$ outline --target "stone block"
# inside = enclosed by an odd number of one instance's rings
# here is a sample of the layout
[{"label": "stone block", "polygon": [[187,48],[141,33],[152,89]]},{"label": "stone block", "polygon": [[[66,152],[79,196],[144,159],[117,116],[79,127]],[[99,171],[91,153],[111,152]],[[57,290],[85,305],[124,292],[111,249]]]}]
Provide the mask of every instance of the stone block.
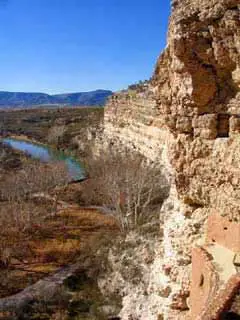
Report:
[{"label": "stone block", "polygon": [[227,114],[219,114],[218,117],[217,132],[217,136],[220,137],[229,137],[229,120],[230,116]]},{"label": "stone block", "polygon": [[199,116],[195,116],[193,119],[192,123],[194,130],[194,136],[196,137],[200,137],[204,139],[215,139],[217,136],[217,123],[218,123],[216,114],[207,114],[205,115]]},{"label": "stone block", "polygon": [[178,117],[177,120],[176,125],[176,129],[181,133],[191,133],[193,129],[192,126],[192,121],[190,117]]},{"label": "stone block", "polygon": [[216,127],[215,129],[207,129],[201,128],[198,128],[194,129],[194,137],[199,137],[203,139],[206,139],[211,140],[216,139],[217,135],[217,131]]},{"label": "stone block", "polygon": [[206,115],[196,116],[193,119],[193,128],[197,128],[210,129],[217,128],[217,115],[215,114],[204,114]]}]

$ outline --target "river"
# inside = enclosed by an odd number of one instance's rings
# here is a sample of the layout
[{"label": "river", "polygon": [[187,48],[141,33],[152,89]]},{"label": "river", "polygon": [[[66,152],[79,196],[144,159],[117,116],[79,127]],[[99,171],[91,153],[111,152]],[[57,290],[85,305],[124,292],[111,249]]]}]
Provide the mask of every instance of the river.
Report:
[{"label": "river", "polygon": [[42,162],[46,162],[63,161],[66,166],[71,180],[76,181],[84,179],[85,176],[83,167],[80,162],[73,157],[69,156],[62,152],[54,149],[49,146],[45,145],[38,144],[33,142],[17,139],[11,138],[5,138],[1,141],[14,149],[21,151],[32,157],[41,161]]}]

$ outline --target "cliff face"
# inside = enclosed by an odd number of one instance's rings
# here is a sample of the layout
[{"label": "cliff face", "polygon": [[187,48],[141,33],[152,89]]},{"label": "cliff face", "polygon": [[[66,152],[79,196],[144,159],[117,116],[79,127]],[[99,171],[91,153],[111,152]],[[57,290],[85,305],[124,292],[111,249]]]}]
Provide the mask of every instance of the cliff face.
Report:
[{"label": "cliff face", "polygon": [[[162,253],[152,265],[152,274],[159,274],[159,278],[155,277],[155,282],[147,292],[148,296],[161,295],[161,303],[158,302],[158,315],[148,314],[147,319],[187,319],[190,309],[194,309],[194,300],[189,302],[190,282],[192,271],[192,249],[195,245],[203,245],[205,237],[209,246],[214,239],[210,235],[222,234],[227,228],[217,229],[227,222],[237,224],[228,228],[240,233],[240,104],[240,0],[172,0],[172,15],[170,20],[167,47],[158,60],[152,81],[139,91],[126,91],[114,95],[106,106],[104,136],[105,142],[114,145],[122,144],[138,150],[150,159],[161,159],[165,165],[171,186],[170,196],[162,208],[164,219],[164,238],[161,244]],[[221,245],[232,250],[235,234],[229,234],[224,240],[219,238]],[[204,293],[199,308],[191,318],[195,319],[203,304],[209,304],[210,296],[216,293],[212,291],[211,294]],[[214,223],[206,228],[207,220],[214,215]],[[239,241],[232,252],[240,250]],[[123,320],[130,316],[122,313]],[[219,284],[214,287],[217,291],[221,287]],[[142,319],[141,315],[137,314],[137,319]],[[134,302],[136,305],[137,298],[135,294]],[[219,219],[225,219],[223,224]],[[132,309],[132,315],[137,313]],[[193,257],[200,257],[196,253]],[[206,262],[203,257],[202,264]],[[198,287],[196,293],[200,292]]]},{"label": "cliff face", "polygon": [[239,1],[192,1],[173,1],[173,11],[170,23],[167,48],[158,61],[154,77],[154,83],[157,87],[157,104],[161,126],[171,131],[174,138],[174,146],[170,153],[171,162],[176,171],[176,182],[179,196],[184,203],[190,206],[191,211],[197,207],[213,208],[221,214],[233,216],[239,220],[240,199],[239,182],[239,169],[240,153],[238,149],[240,126],[240,36],[240,24]]},{"label": "cliff face", "polygon": [[157,106],[154,89],[150,82],[145,82],[147,83],[134,86],[134,89],[124,90],[113,95],[109,100],[105,110],[104,123],[104,130],[106,142],[119,147],[119,143],[132,149],[135,149],[147,157],[153,160],[157,157],[164,147],[164,135],[168,132],[155,124],[155,120],[157,116]]}]

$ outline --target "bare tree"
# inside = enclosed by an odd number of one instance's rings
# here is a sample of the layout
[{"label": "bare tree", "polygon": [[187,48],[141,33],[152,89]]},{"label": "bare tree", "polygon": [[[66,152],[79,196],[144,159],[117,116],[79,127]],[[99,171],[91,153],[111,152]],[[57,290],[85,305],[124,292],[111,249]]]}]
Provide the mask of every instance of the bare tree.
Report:
[{"label": "bare tree", "polygon": [[26,165],[20,170],[16,173],[9,174],[4,183],[0,189],[1,198],[6,199],[10,201],[16,201],[23,200],[36,193],[42,192],[47,193],[51,190],[57,186],[66,184],[70,179],[70,178],[64,163],[62,162],[46,164],[41,164],[36,162],[31,164]]},{"label": "bare tree", "polygon": [[49,129],[48,136],[48,142],[51,143],[58,145],[62,138],[63,138],[64,134],[66,131],[66,126],[64,125],[61,125],[57,126],[53,126],[53,127]]},{"label": "bare tree", "polygon": [[90,204],[94,203],[103,206],[118,219],[120,226],[123,231],[136,227],[150,220],[155,209],[160,207],[168,192],[168,186],[163,174],[161,165],[158,163],[151,163],[139,155],[131,153],[126,150],[123,152],[107,152],[101,155],[101,159],[88,159],[88,169],[90,178],[85,184],[82,196],[85,201]]},{"label": "bare tree", "polygon": [[[14,254],[15,249],[19,250],[19,244],[23,235],[31,231],[34,225],[40,225],[44,223],[46,218],[56,213],[57,203],[57,193],[53,191],[56,187],[65,185],[69,180],[69,176],[64,163],[60,163],[43,164],[36,162],[34,163],[27,163],[19,170],[15,172],[9,173],[0,182],[0,198],[1,202],[0,209],[0,224],[2,227],[0,230],[0,263],[2,262],[6,264],[9,257]],[[37,199],[41,194],[43,197],[39,203]],[[53,195],[47,197],[51,191]]]},{"label": "bare tree", "polygon": [[16,173],[9,174],[0,184],[0,197],[4,204],[0,208],[3,211],[7,211],[8,215],[0,214],[0,220],[4,219],[5,223],[9,223],[22,230],[29,227],[30,225],[38,220],[41,221],[49,214],[49,208],[53,213],[56,211],[57,197],[55,196],[49,198],[52,204],[50,207],[44,206],[37,206],[33,203],[34,195],[43,196],[47,197],[50,191],[51,191],[56,187],[65,185],[69,180],[68,172],[63,163],[47,164],[34,163],[32,164],[26,165]]}]

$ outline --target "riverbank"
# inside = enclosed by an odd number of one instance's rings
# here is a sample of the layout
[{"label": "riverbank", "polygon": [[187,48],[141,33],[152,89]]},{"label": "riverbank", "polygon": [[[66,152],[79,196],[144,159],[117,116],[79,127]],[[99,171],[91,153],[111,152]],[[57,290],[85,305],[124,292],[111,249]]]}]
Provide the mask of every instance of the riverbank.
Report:
[{"label": "riverbank", "polygon": [[[8,297],[20,293],[31,285],[35,285],[40,280],[53,275],[58,271],[79,263],[80,268],[84,259],[92,261],[92,266],[88,270],[84,270],[84,274],[98,271],[102,261],[94,262],[94,254],[106,239],[118,234],[118,226],[114,218],[101,212],[97,209],[80,207],[82,183],[71,185],[64,185],[50,190],[46,193],[27,194],[27,198],[17,198],[17,202],[12,199],[19,188],[25,185],[17,183],[19,174],[24,177],[24,172],[30,168],[41,167],[43,177],[45,170],[51,170],[51,164],[43,164],[27,156],[22,152],[17,151],[5,145],[1,150],[6,150],[1,169],[1,194],[6,187],[7,189],[0,201],[0,211],[1,225],[6,227],[1,229],[0,236],[0,297],[8,301]],[[82,279],[82,270],[79,276],[82,280],[80,293],[74,293],[74,305],[71,301],[73,296],[71,291],[66,301],[59,306],[53,304],[44,319],[55,319],[53,315],[60,310],[67,316],[63,319],[68,319],[70,314],[83,312],[86,316],[99,301],[100,294],[97,287],[96,281],[97,277],[88,275]],[[35,319],[39,311],[41,317],[45,314],[45,310],[38,311],[38,301],[32,311],[24,319]],[[17,319],[12,316],[16,310],[11,310],[9,318],[6,317],[7,311],[2,314],[0,309],[0,319]],[[15,160],[15,167],[4,167],[9,159]],[[86,319],[101,319],[90,316]],[[32,308],[31,302],[26,308]],[[37,178],[41,178],[41,174],[37,174]],[[50,283],[50,287],[55,285]],[[83,311],[85,305],[85,314]]]},{"label": "riverbank", "polygon": [[[109,316],[108,304],[112,305],[101,294],[97,286],[98,273],[104,263],[104,256],[100,255],[100,261],[95,253],[101,248],[108,248],[111,241],[119,232],[118,224],[113,217],[102,212],[96,208],[86,208],[81,196],[85,183],[67,184],[42,192],[26,194],[25,198],[12,199],[12,193],[22,192],[22,184],[17,182],[19,175],[26,180],[25,172],[31,175],[38,180],[48,176],[51,171],[51,164],[41,163],[22,152],[7,147],[12,155],[19,154],[19,166],[9,171],[2,168],[1,190],[7,186],[11,192],[6,192],[0,203],[1,224],[6,227],[0,231],[0,297],[1,301],[12,301],[13,296],[21,297],[21,292],[30,292],[32,286],[43,283],[45,278],[51,289],[56,284],[47,281],[56,277],[59,272],[70,269],[77,264],[79,268],[67,285],[61,282],[57,290],[61,291],[60,295],[56,292],[57,302],[49,296],[43,294],[44,301],[34,298],[24,307],[20,317],[27,320],[40,318],[48,320],[65,319],[77,319],[82,318],[92,320],[109,319],[101,309],[106,309]],[[22,141],[42,147],[50,146],[58,151],[62,149],[65,155],[70,151],[78,159],[90,154],[89,150],[96,136],[96,132],[100,129],[103,110],[90,108],[85,109],[59,110],[22,110],[5,112],[0,110],[0,115],[4,121],[1,132],[1,137],[10,137],[18,141]],[[64,125],[64,133],[57,143],[50,143],[48,139],[51,128]],[[5,310],[3,314],[0,307],[0,319],[18,319],[19,310]],[[29,188],[33,183],[31,179],[26,181]],[[118,311],[113,312],[113,316],[118,315]],[[36,180],[38,185],[43,183]],[[86,266],[85,261],[91,262]]]},{"label": "riverbank", "polygon": [[7,145],[18,151],[23,152],[28,156],[34,159],[36,159],[42,162],[50,163],[55,162],[62,162],[66,167],[69,177],[69,182],[73,182],[80,181],[84,180],[85,176],[85,171],[83,167],[78,159],[63,152],[55,149],[55,148],[45,144],[41,144],[35,143],[30,140],[26,141],[26,139],[20,139],[20,137],[15,138],[11,137],[2,138],[2,142]]},{"label": "riverbank", "polygon": [[[28,141],[29,139],[33,142],[41,144],[51,144],[51,146],[63,151],[70,150],[77,156],[89,155],[93,140],[96,138],[97,134],[101,130],[103,118],[104,110],[103,108],[90,108],[60,108],[53,109],[49,108],[45,108],[13,110],[0,110],[0,116],[1,122],[0,135],[5,136],[20,137],[24,140]],[[61,134],[58,140],[51,136],[53,128],[62,128]]]},{"label": "riverbank", "polygon": [[41,146],[45,146],[45,144],[44,143],[37,140],[33,138],[31,138],[25,135],[18,135],[12,134],[10,135],[0,136],[0,139],[9,138],[16,140],[28,142],[36,144]]}]

